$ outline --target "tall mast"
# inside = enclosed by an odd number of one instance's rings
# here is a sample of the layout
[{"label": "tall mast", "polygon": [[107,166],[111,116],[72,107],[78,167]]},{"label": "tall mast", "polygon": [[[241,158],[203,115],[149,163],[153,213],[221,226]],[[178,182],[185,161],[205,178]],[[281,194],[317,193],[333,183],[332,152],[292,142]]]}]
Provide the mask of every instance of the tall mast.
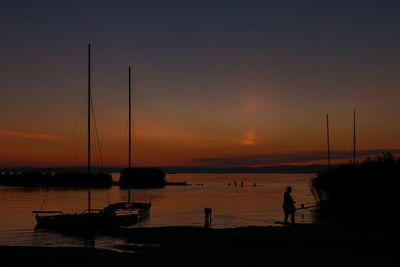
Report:
[{"label": "tall mast", "polygon": [[356,112],[354,108],[353,113],[353,164],[355,167],[356,163]]},{"label": "tall mast", "polygon": [[129,168],[131,168],[131,68],[129,65]]},{"label": "tall mast", "polygon": [[330,147],[329,132],[329,123],[328,114],[326,114],[326,118],[327,132],[327,148],[328,164],[329,169],[330,167]]},{"label": "tall mast", "polygon": [[[131,68],[129,65],[129,72],[128,70],[129,76],[129,165],[128,165],[130,170],[131,166]],[[129,186],[128,191],[128,203],[130,203],[131,195],[131,190]]]},{"label": "tall mast", "polygon": [[90,80],[91,72],[91,60],[90,55],[91,57],[90,49],[91,47],[89,43],[88,45],[88,212],[90,212],[91,206],[91,200],[90,181],[91,168],[90,163],[90,152],[91,148],[90,143],[91,145],[90,138],[90,120],[91,100],[91,78]]}]

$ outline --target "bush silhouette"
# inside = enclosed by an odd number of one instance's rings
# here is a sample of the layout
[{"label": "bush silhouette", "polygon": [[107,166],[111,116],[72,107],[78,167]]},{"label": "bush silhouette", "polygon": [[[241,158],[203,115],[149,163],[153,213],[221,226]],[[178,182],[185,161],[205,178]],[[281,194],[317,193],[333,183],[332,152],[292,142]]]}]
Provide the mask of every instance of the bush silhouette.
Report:
[{"label": "bush silhouette", "polygon": [[384,153],[373,158],[367,158],[363,163],[356,165],[342,165],[319,174],[312,179],[311,186],[312,191],[319,204],[321,214],[332,214],[344,216],[343,219],[347,220],[360,216],[368,216],[375,217],[391,215],[398,216],[400,200],[398,193],[400,182],[400,159],[389,153]]}]

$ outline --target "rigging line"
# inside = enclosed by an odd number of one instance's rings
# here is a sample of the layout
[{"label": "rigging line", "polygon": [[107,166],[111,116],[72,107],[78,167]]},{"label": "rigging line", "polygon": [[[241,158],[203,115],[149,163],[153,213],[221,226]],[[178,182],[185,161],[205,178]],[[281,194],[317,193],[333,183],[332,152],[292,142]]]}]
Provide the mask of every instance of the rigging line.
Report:
[{"label": "rigging line", "polygon": [[136,167],[140,166],[139,162],[138,151],[138,145],[135,130],[135,125],[131,128],[133,128],[133,135],[134,151],[134,165],[133,163],[134,167],[136,162]]},{"label": "rigging line", "polygon": [[[84,113],[85,109],[85,108],[83,105],[79,113],[77,118],[74,122],[71,134],[70,134],[68,139],[71,143],[72,142],[80,120]],[[69,151],[66,150],[68,150],[72,147],[71,146],[68,141],[64,146],[64,148],[62,154],[63,155],[67,155]]]},{"label": "rigging line", "polygon": [[100,148],[97,132],[97,130],[95,117],[93,105],[92,100],[91,102],[91,108],[93,116],[92,115],[92,119],[93,125],[92,123],[94,130],[94,149],[93,158],[95,162],[94,163],[97,167],[101,166],[100,162],[101,154],[99,151],[99,146]]},{"label": "rigging line", "polygon": [[104,164],[104,160],[101,147],[100,144],[100,139],[96,124],[95,125],[95,129],[96,129],[95,131],[97,143],[98,153],[98,160],[99,167],[100,165],[104,172],[105,165]]},{"label": "rigging line", "polygon": [[[136,129],[136,123],[133,123],[132,122],[133,141],[133,154],[132,165],[133,167],[137,167],[140,166],[138,156],[138,147],[135,127]],[[135,103],[136,95],[136,90],[132,90],[132,98],[133,96],[132,102],[132,106],[131,110],[132,114],[132,121],[134,122],[136,113],[136,107]]]},{"label": "rigging line", "polygon": [[[93,147],[92,156],[92,162],[91,166],[98,168],[102,165],[99,162],[99,155],[96,144],[96,139],[95,141],[95,142],[93,146],[91,147]],[[95,140],[96,138],[95,134],[94,133]]]},{"label": "rigging line", "polygon": [[94,142],[92,146],[93,148],[92,154],[93,156],[92,158],[93,162],[92,166],[97,168],[101,168],[100,158],[100,154],[98,150],[97,138],[96,133],[94,129],[95,129],[94,122],[93,123],[93,136],[94,138],[92,140],[94,139]]},{"label": "rigging line", "polygon": [[117,161],[118,163],[121,162],[121,158],[126,142],[127,131],[129,123],[129,119],[127,119],[125,125],[124,129],[123,130],[123,136],[121,142],[121,144],[119,148],[119,154],[117,158]]},{"label": "rigging line", "polygon": [[[136,123],[133,123],[132,125],[133,139],[133,154],[134,152],[132,166],[136,166],[137,167],[141,166],[141,164],[139,156],[139,150],[140,152],[139,146],[137,141],[136,130]],[[133,96],[132,105],[133,103],[132,110],[133,114],[136,114],[135,109],[136,105],[134,104],[135,96],[135,92],[134,90],[132,94]],[[134,120],[134,115],[132,115],[132,120]]]},{"label": "rigging line", "polygon": [[102,152],[100,144],[100,140],[98,131],[97,126],[95,115],[93,104],[92,98],[91,100],[91,107],[93,115],[93,119],[95,132],[95,138],[97,141],[97,146],[99,155],[99,159],[98,159],[101,165],[100,165],[103,169],[104,172],[104,161],[103,159]]},{"label": "rigging line", "polygon": [[[66,139],[70,141],[73,140],[73,136],[74,138],[76,128],[80,120],[82,111],[81,109],[80,112],[78,114],[78,118],[75,120],[73,125],[71,134],[70,134],[68,139]],[[61,155],[66,155],[67,149],[69,149],[71,147],[69,143],[65,143],[64,146],[63,150]]]},{"label": "rigging line", "polygon": [[48,189],[47,187],[45,197],[40,208],[40,212],[41,211],[47,199],[48,193]]},{"label": "rigging line", "polygon": [[[78,142],[76,147],[75,152],[73,155],[73,166],[75,166],[77,161],[77,155],[79,154],[80,150],[80,145],[82,137],[82,133],[84,128],[86,125],[85,119],[82,117],[81,125],[79,133]],[[88,112],[87,111],[86,106],[84,109],[84,113]]]}]

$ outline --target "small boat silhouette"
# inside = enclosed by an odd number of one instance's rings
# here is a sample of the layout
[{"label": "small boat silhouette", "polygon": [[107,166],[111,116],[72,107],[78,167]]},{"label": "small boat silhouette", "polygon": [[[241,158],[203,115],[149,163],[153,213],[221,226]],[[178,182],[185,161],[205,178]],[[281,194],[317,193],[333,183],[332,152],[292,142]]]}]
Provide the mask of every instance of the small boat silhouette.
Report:
[{"label": "small boat silhouette", "polygon": [[77,231],[81,230],[97,228],[105,228],[121,226],[128,226],[137,224],[140,215],[142,212],[143,207],[139,206],[141,208],[133,208],[137,206],[130,206],[128,208],[120,206],[109,206],[103,209],[91,209],[91,197],[90,180],[95,176],[91,174],[90,145],[91,145],[90,138],[90,116],[91,98],[90,69],[91,65],[90,58],[90,44],[88,44],[88,174],[88,209],[81,213],[71,214],[65,214],[61,211],[34,211],[38,229],[39,228],[64,229]]}]

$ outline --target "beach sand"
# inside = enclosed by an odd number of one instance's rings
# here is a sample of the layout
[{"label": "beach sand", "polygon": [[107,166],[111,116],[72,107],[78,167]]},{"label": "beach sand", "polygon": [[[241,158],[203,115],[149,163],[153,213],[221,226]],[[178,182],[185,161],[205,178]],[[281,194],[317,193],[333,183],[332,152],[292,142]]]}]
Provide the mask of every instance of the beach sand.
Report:
[{"label": "beach sand", "polygon": [[397,246],[400,235],[400,231],[396,229],[361,229],[341,227],[334,225],[319,225],[315,224],[303,225],[298,224],[293,227],[249,227],[226,229],[218,229],[194,227],[169,227],[122,229],[109,234],[125,238],[134,243],[146,245],[120,247],[128,252],[116,252],[108,250],[87,248],[39,247],[20,247],[6,246],[0,247],[1,266],[30,266],[38,264],[42,266],[119,266],[127,263],[132,266],[331,266],[348,265],[361,266],[365,264],[370,264],[382,266],[400,263],[397,253]]}]

